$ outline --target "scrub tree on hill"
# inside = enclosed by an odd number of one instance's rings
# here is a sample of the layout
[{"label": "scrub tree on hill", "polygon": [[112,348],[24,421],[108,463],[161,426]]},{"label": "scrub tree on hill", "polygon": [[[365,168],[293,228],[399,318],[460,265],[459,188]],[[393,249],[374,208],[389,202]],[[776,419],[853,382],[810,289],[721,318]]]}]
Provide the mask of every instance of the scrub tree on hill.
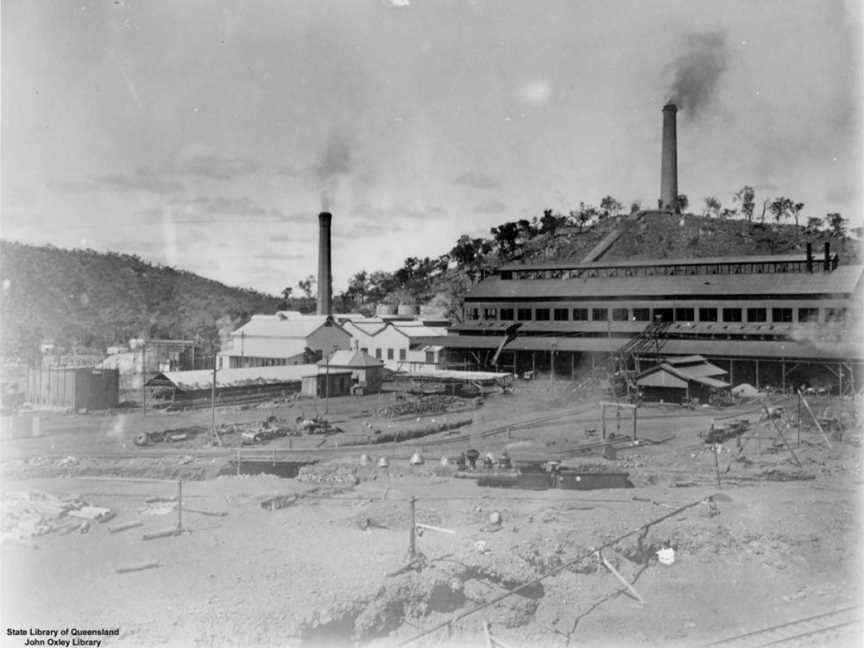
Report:
[{"label": "scrub tree on hill", "polygon": [[703,216],[707,216],[714,215],[715,217],[719,216],[722,208],[720,201],[716,197],[710,196],[704,199],[705,205],[703,212]]},{"label": "scrub tree on hill", "polygon": [[808,232],[817,233],[820,231],[823,226],[823,220],[818,217],[809,217],[807,223],[806,228]]},{"label": "scrub tree on hill", "polygon": [[840,213],[835,212],[826,214],[826,220],[831,230],[832,234],[838,237],[842,237],[845,236],[846,230],[846,225],[845,220]]},{"label": "scrub tree on hill", "polygon": [[791,203],[789,209],[790,212],[794,219],[796,227],[799,225],[799,215],[800,211],[804,208],[805,204],[802,202],[795,203]]},{"label": "scrub tree on hill", "polygon": [[607,195],[600,201],[600,209],[604,211],[609,215],[616,217],[623,207],[623,205],[613,197],[611,195]]},{"label": "scrub tree on hill", "polygon": [[298,281],[298,286],[303,293],[306,298],[312,298],[314,289],[317,283],[315,278],[313,275],[309,275],[308,277],[302,280]]},{"label": "scrub tree on hill", "polygon": [[745,184],[734,196],[733,200],[741,205],[741,210],[748,222],[752,222],[753,214],[755,206],[755,190],[750,186]]},{"label": "scrub tree on hill", "polygon": [[767,208],[775,218],[775,222],[780,223],[781,219],[790,217],[790,212],[794,204],[788,197],[780,196],[771,201]]}]

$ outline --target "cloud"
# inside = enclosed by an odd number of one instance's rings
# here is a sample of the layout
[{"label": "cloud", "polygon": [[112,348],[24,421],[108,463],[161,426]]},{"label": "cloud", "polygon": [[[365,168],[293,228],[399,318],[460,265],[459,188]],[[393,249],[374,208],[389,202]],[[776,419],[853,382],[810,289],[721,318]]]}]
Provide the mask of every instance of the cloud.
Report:
[{"label": "cloud", "polygon": [[386,7],[398,9],[410,7],[412,3],[412,0],[381,0],[381,4]]},{"label": "cloud", "polygon": [[853,186],[846,185],[830,187],[825,194],[825,201],[831,203],[843,203],[856,201],[859,193],[859,189]]},{"label": "cloud", "polygon": [[260,169],[260,165],[250,159],[236,156],[232,157],[209,154],[192,156],[182,161],[178,167],[178,172],[194,175],[223,180],[253,173]]},{"label": "cloud", "polygon": [[385,225],[375,222],[354,222],[345,235],[349,237],[379,237],[406,231],[405,228],[392,222]]},{"label": "cloud", "polygon": [[222,270],[220,265],[215,259],[192,259],[186,258],[183,263],[188,269],[196,273]]},{"label": "cloud", "polygon": [[524,84],[519,87],[516,94],[518,101],[534,106],[540,106],[546,104],[551,97],[552,91],[552,87],[550,83],[543,79],[535,79]]},{"label": "cloud", "polygon": [[266,251],[262,251],[254,254],[251,258],[269,261],[296,261],[305,259],[307,256],[306,254],[277,251],[270,252]]},{"label": "cloud", "polygon": [[313,166],[300,167],[292,165],[287,165],[277,168],[276,173],[279,175],[300,179],[304,179],[309,177],[315,173],[315,170]]},{"label": "cloud", "polygon": [[180,182],[167,179],[145,168],[141,168],[132,174],[115,173],[102,175],[92,176],[83,181],[53,180],[48,182],[48,188],[68,193],[83,193],[104,190],[125,194],[135,192],[163,194],[175,194],[184,191],[184,186]]},{"label": "cloud", "polygon": [[499,188],[500,184],[495,180],[484,174],[476,171],[472,171],[461,175],[453,180],[453,184],[467,186],[479,189],[492,189]]},{"label": "cloud", "polygon": [[133,175],[121,174],[111,174],[90,177],[90,181],[98,189],[105,189],[121,193],[138,192],[165,194],[179,193],[185,188],[180,182],[166,179],[145,169],[140,169]]},{"label": "cloud", "polygon": [[135,212],[136,216],[151,221],[159,221],[168,220],[175,223],[200,223],[256,221],[281,222],[301,222],[309,217],[296,213],[287,216],[279,209],[260,205],[247,196],[199,196],[191,199],[180,199],[169,202],[166,208],[149,208]]},{"label": "cloud", "polygon": [[759,184],[755,184],[751,187],[756,191],[760,191],[773,192],[778,190],[779,186],[775,184],[771,183],[763,183]]},{"label": "cloud", "polygon": [[489,214],[499,214],[508,210],[508,206],[504,203],[497,200],[492,200],[476,205],[474,209],[474,213]]},{"label": "cloud", "polygon": [[307,243],[312,241],[314,237],[309,235],[300,236],[296,234],[273,234],[268,237],[268,240],[272,242],[297,244],[298,243]]}]

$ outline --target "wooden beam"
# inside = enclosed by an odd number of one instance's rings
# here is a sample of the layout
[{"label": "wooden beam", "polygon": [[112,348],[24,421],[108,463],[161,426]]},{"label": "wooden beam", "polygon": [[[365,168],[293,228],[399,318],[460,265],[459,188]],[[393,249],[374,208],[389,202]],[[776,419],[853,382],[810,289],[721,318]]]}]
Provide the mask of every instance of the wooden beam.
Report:
[{"label": "wooden beam", "polygon": [[613,576],[614,576],[622,583],[629,593],[641,603],[645,605],[645,601],[643,598],[635,589],[608,561],[598,550],[597,554],[602,563]]},{"label": "wooden beam", "polygon": [[800,400],[803,404],[813,420],[817,428],[825,441],[826,444],[829,449],[832,447],[829,439],[821,425],[809,405],[801,390],[799,388],[798,393]]}]

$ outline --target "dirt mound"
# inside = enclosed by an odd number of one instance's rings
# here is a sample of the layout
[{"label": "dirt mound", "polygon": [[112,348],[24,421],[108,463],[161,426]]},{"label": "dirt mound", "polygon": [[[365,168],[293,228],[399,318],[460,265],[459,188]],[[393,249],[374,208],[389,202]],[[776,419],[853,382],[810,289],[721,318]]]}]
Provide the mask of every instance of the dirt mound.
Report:
[{"label": "dirt mound", "polygon": [[104,476],[141,477],[164,479],[180,479],[188,481],[197,481],[215,478],[223,466],[211,460],[196,459],[191,456],[171,457],[145,457],[130,459],[123,459],[76,457],[55,458],[35,456],[25,459],[5,461],[0,466],[0,476],[4,479],[29,479],[55,477]]}]

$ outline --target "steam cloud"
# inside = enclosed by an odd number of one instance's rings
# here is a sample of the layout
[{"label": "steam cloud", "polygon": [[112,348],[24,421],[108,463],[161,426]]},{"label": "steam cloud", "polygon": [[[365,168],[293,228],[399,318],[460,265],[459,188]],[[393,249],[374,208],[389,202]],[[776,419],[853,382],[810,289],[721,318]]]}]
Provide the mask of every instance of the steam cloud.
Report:
[{"label": "steam cloud", "polygon": [[721,32],[708,32],[697,34],[690,34],[685,39],[684,50],[672,65],[674,76],[669,92],[670,100],[682,108],[686,117],[690,119],[696,118],[708,104],[719,80],[727,67],[726,35]]},{"label": "steam cloud", "polygon": [[321,198],[321,207],[324,211],[328,210],[333,195],[340,175],[344,175],[350,173],[352,169],[352,157],[350,144],[346,138],[337,134],[332,134],[329,139],[319,162],[316,166],[316,170]]}]

